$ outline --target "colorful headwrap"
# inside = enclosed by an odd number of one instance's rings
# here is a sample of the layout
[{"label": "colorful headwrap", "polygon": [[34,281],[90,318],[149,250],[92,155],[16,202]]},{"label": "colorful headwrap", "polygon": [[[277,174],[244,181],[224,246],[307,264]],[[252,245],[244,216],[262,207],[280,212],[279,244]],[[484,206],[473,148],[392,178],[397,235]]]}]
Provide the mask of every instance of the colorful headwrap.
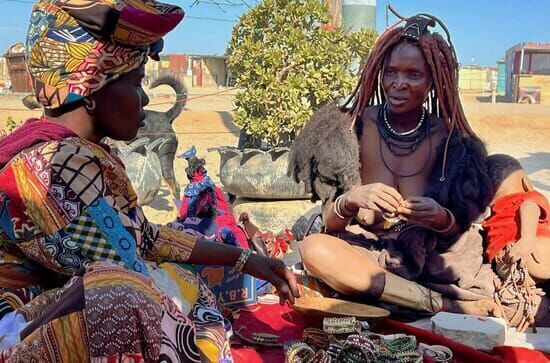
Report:
[{"label": "colorful headwrap", "polygon": [[29,71],[33,78],[36,96],[46,109],[54,109],[81,100],[100,89],[112,80],[141,66],[149,56],[158,61],[158,54],[162,49],[162,37],[170,31],[183,19],[184,13],[180,7],[159,3],[154,0],[42,0],[33,7],[26,44]]}]

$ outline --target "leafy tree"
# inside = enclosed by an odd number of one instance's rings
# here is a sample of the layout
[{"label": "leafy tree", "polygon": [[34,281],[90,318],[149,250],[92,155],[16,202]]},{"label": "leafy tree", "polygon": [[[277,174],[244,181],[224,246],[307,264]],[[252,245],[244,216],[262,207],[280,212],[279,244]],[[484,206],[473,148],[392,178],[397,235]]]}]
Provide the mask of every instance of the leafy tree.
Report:
[{"label": "leafy tree", "polygon": [[342,29],[331,29],[328,25],[330,15],[326,3],[319,0],[264,0],[243,15],[233,31],[227,52],[229,70],[236,78],[236,85],[241,88],[235,99],[235,123],[256,140],[272,146],[288,146],[315,110],[325,103],[337,102],[350,93],[357,82],[357,74],[351,70],[353,61],[359,59],[365,59],[377,36],[374,30],[366,30],[346,35]]}]

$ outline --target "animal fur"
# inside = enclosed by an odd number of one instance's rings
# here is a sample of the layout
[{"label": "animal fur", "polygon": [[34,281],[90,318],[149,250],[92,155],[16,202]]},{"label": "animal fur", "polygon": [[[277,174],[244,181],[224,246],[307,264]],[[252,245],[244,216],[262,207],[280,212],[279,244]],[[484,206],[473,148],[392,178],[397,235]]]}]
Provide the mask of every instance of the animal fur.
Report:
[{"label": "animal fur", "polygon": [[[155,152],[158,156],[161,162],[161,170],[163,178],[168,185],[173,196],[179,200],[181,189],[175,177],[174,166],[175,155],[177,151],[178,143],[177,136],[172,126],[175,119],[180,115],[184,108],[187,98],[188,92],[184,85],[180,80],[173,76],[164,76],[157,79],[151,84],[150,88],[153,89],[161,85],[168,85],[174,90],[177,96],[175,104],[168,110],[164,112],[160,111],[146,110],[145,126],[139,129],[137,137],[133,140],[126,143],[129,144],[140,138],[147,137],[152,142],[157,139],[165,137],[169,140],[162,144]],[[34,93],[22,98],[22,102],[28,109],[36,109],[42,107]],[[145,156],[145,147],[141,147],[135,151]]]},{"label": "animal fur", "polygon": [[350,131],[351,117],[334,105],[326,105],[314,113],[297,137],[293,145],[290,155],[288,173],[298,182],[303,181],[307,192],[312,194],[312,201],[321,200],[323,203],[350,189],[353,185],[360,185],[359,143],[355,132]]},{"label": "animal fur", "polygon": [[472,137],[462,137],[455,128],[450,140],[447,159],[447,166],[444,181],[441,181],[444,146],[443,142],[437,149],[437,158],[429,181],[428,188],[425,195],[434,199],[441,205],[451,210],[455,216],[458,224],[465,229],[484,212],[492,199],[493,191],[492,183],[488,174],[487,153],[485,146],[480,139]]}]

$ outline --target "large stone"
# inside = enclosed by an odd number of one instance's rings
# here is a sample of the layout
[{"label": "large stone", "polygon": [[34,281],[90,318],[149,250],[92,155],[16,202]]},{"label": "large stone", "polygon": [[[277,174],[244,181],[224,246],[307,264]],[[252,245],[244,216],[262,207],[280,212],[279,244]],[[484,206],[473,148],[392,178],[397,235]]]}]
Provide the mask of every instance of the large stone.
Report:
[{"label": "large stone", "polygon": [[432,331],[445,337],[469,346],[473,348],[485,351],[491,351],[496,345],[501,345],[505,342],[506,332],[506,321],[500,318],[486,317],[480,317],[472,315],[448,313],[446,312],[440,312],[431,318]]}]

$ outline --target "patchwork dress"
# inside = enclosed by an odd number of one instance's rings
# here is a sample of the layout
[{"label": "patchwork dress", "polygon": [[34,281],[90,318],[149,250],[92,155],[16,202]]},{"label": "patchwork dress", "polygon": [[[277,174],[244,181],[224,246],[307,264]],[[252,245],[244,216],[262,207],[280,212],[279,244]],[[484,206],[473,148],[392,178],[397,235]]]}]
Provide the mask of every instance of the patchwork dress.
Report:
[{"label": "patchwork dress", "polygon": [[32,147],[18,154],[0,172],[0,361],[107,362],[142,362],[157,361],[170,362],[231,361],[230,350],[223,318],[217,309],[215,297],[189,266],[185,265],[194,247],[196,238],[170,228],[149,223],[137,203],[137,199],[121,162],[101,146],[77,137],[72,137],[59,141],[50,141]]}]

